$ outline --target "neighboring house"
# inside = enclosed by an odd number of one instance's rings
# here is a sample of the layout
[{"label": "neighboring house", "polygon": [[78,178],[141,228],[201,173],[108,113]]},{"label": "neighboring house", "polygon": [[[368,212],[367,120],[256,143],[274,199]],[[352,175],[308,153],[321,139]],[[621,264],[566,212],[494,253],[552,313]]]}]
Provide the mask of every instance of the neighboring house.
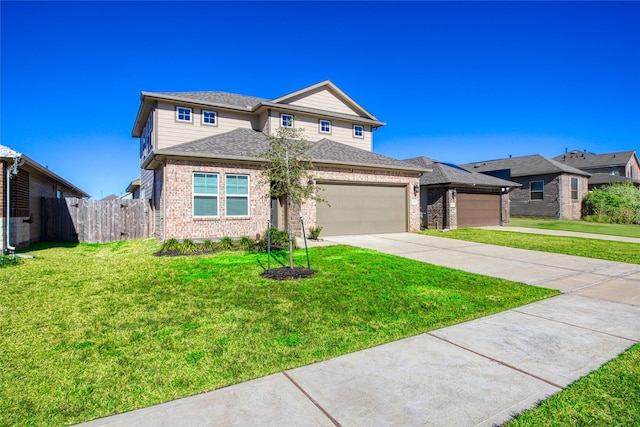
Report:
[{"label": "neighboring house", "polygon": [[577,219],[581,218],[581,201],[588,191],[588,179],[591,174],[578,169],[540,155],[531,155],[504,159],[477,162],[460,165],[469,170],[487,174],[519,183],[523,186],[515,189],[509,193],[511,216],[520,217],[532,217]]},{"label": "neighboring house", "polygon": [[432,170],[423,174],[420,180],[420,199],[423,228],[448,229],[494,225],[505,225],[509,223],[510,214],[508,193],[513,189],[521,186],[521,184],[479,173],[470,171],[456,165],[444,163],[423,156],[404,160],[406,162]]},{"label": "neighboring house", "polygon": [[640,164],[636,152],[632,150],[628,151],[600,154],[589,153],[585,151],[574,150],[553,158],[559,162],[592,174],[589,180],[589,190],[596,188],[604,188],[610,184],[624,182],[632,182],[636,187],[640,187]]},{"label": "neighboring house", "polygon": [[[90,196],[80,189],[28,157],[7,147],[0,145],[0,253],[6,252],[13,247],[18,248],[40,241],[42,221],[41,208],[42,198],[51,198],[72,197],[85,198]],[[10,173],[10,169],[17,167],[17,174]],[[11,224],[6,224],[8,218]]]},{"label": "neighboring house", "polygon": [[140,198],[149,199],[154,212],[154,231],[158,239],[179,238],[193,239],[248,236],[255,237],[267,229],[268,221],[280,228],[286,228],[283,200],[268,200],[269,184],[263,181],[261,168],[264,161],[255,156],[268,148],[268,135],[274,135],[280,127],[303,128],[306,139],[313,145],[308,152],[314,163],[313,177],[321,195],[330,204],[307,202],[294,217],[303,216],[307,227],[323,226],[323,235],[408,231],[418,231],[420,227],[419,178],[424,169],[372,152],[374,130],[385,125],[329,81],[325,81],[272,100],[223,92],[142,92],[140,106],[131,136],[140,138],[141,175],[139,189],[132,185],[131,190],[139,193]]}]

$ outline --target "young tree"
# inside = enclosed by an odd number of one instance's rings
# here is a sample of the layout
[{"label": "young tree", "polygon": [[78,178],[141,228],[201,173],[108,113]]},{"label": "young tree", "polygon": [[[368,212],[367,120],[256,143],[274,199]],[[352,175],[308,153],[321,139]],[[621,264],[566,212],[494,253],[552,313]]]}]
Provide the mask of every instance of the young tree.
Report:
[{"label": "young tree", "polygon": [[289,256],[290,268],[293,268],[293,220],[292,216],[294,206],[298,208],[307,200],[323,201],[316,193],[313,183],[313,177],[310,172],[313,168],[311,158],[305,153],[311,146],[306,140],[302,129],[286,128],[279,128],[277,133],[268,137],[269,149],[258,156],[267,161],[263,168],[264,179],[270,184],[270,192],[267,197],[274,197],[279,198],[285,195],[287,206],[287,222],[289,237]]}]

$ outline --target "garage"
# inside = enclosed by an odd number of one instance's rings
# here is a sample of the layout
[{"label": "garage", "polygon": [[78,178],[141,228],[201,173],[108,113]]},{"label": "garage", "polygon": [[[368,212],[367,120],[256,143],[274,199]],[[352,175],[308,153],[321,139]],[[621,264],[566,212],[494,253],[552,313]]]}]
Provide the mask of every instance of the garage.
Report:
[{"label": "garage", "polygon": [[496,225],[501,225],[501,206],[500,195],[496,194],[476,194],[462,193],[458,192],[456,197],[457,219],[457,227],[472,227]]},{"label": "garage", "polygon": [[408,231],[408,213],[407,190],[406,186],[358,184],[348,183],[324,183],[318,184],[320,197],[328,201],[329,205],[322,203],[317,203],[317,224],[323,227],[322,234],[327,236],[336,235],[400,232]]}]

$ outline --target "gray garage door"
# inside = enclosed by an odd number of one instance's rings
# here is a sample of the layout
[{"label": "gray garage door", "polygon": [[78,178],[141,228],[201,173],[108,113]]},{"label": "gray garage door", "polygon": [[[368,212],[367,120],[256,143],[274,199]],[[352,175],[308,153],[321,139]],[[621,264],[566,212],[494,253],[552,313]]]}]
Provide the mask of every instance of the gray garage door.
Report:
[{"label": "gray garage door", "polygon": [[500,195],[490,194],[472,194],[458,193],[456,197],[457,217],[457,223],[458,227],[473,227],[495,225],[501,225],[500,200]]},{"label": "gray garage door", "polygon": [[318,184],[320,190],[319,195],[328,201],[330,206],[324,203],[317,203],[317,224],[323,227],[322,235],[365,234],[370,233],[403,232],[407,231],[407,191],[405,186],[365,185],[343,184]]}]

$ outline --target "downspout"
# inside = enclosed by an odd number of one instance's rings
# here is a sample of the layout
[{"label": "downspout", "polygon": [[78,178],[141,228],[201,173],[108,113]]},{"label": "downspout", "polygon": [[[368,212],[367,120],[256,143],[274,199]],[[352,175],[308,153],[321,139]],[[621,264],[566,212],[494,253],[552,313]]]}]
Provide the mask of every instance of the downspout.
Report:
[{"label": "downspout", "polygon": [[20,154],[18,154],[14,157],[14,161],[13,165],[9,166],[7,170],[7,201],[6,206],[7,210],[6,235],[6,240],[7,244],[6,248],[8,252],[13,253],[16,248],[10,245],[10,217],[11,213],[10,202],[10,184],[12,176],[17,176],[18,172],[18,168],[24,163],[24,159],[22,159]]}]

